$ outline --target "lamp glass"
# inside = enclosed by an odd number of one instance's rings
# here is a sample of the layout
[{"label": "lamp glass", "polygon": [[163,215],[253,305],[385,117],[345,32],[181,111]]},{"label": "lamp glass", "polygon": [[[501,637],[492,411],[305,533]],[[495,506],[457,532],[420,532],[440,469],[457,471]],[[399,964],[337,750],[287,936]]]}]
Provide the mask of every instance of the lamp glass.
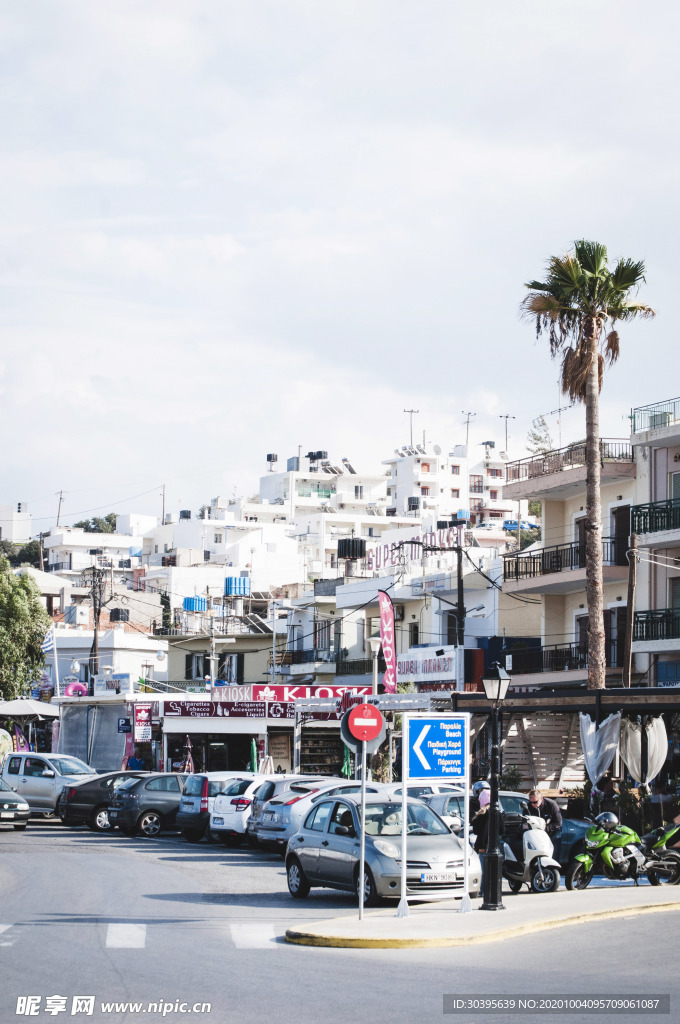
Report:
[{"label": "lamp glass", "polygon": [[372,654],[378,654],[380,650],[382,642],[379,637],[373,637],[369,638]]},{"label": "lamp glass", "polygon": [[488,676],[483,677],[482,681],[487,699],[494,701],[501,701],[505,699],[509,687],[510,679],[506,671],[499,667],[495,667]]}]

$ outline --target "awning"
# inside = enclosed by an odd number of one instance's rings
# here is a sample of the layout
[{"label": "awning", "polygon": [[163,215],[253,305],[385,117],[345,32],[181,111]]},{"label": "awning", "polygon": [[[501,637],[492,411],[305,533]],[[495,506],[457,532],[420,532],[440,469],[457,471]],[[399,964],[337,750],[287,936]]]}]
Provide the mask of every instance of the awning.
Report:
[{"label": "awning", "polygon": [[28,698],[19,698],[11,701],[0,701],[0,717],[4,716],[13,718],[28,717],[51,718],[59,717],[59,709],[49,703]]}]

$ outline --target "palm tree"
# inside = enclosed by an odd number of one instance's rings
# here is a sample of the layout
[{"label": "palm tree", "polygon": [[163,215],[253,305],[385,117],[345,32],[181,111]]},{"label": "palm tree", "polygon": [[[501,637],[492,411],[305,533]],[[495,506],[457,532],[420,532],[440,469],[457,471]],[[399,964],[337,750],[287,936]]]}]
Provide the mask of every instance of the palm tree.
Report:
[{"label": "palm tree", "polygon": [[586,592],[588,612],[588,689],[599,689],[605,686],[605,639],[603,606],[602,539],[600,484],[599,395],[601,389],[605,364],[614,362],[619,356],[619,336],[614,326],[617,322],[655,315],[654,310],[630,297],[644,280],[644,263],[622,258],[610,270],[606,246],[596,242],[582,240],[574,243],[574,253],[548,259],[546,282],[532,281],[525,285],[530,290],[521,305],[524,316],[534,321],[537,335],[545,334],[549,337],[551,356],[561,358],[561,385],[563,393],[586,406]]}]

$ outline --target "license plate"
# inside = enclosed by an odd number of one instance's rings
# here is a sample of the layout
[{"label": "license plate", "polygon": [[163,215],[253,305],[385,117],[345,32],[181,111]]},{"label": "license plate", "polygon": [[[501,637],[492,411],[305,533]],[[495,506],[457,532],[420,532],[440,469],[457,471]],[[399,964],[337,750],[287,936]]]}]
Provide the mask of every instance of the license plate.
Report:
[{"label": "license plate", "polygon": [[213,824],[216,825],[220,825],[224,824],[224,821],[222,817],[214,817],[213,820]]},{"label": "license plate", "polygon": [[0,818],[14,818],[14,813],[12,812],[0,812]]},{"label": "license plate", "polygon": [[118,812],[114,810],[109,810],[108,814],[109,820],[118,816]]},{"label": "license plate", "polygon": [[430,872],[422,872],[420,879],[422,883],[452,883],[458,880],[459,876],[457,872]]},{"label": "license plate", "polygon": [[275,813],[271,812],[268,812],[263,814],[263,820],[268,821],[275,821],[276,817]]}]

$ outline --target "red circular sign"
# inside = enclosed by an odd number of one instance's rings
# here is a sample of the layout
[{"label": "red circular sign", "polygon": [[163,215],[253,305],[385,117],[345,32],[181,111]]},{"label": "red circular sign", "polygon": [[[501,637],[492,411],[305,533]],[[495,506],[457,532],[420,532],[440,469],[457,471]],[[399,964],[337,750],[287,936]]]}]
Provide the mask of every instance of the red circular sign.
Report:
[{"label": "red circular sign", "polygon": [[383,717],[378,708],[370,704],[364,703],[353,707],[349,713],[347,726],[351,734],[357,739],[364,741],[370,741],[378,737],[383,727],[384,722]]}]

